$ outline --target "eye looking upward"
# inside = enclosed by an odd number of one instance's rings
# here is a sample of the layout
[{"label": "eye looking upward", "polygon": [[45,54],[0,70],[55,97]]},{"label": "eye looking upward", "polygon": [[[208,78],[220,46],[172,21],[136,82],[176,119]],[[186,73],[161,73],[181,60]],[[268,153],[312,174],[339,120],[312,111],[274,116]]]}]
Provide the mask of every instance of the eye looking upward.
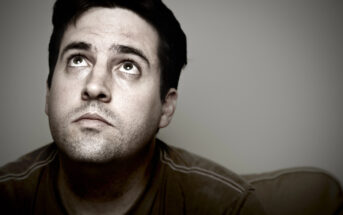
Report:
[{"label": "eye looking upward", "polygon": [[88,66],[88,64],[86,60],[83,56],[79,55],[75,55],[77,56],[72,56],[68,61],[68,66],[71,67],[84,67]]},{"label": "eye looking upward", "polygon": [[139,68],[133,63],[129,61],[126,61],[122,63],[119,68],[119,71],[127,74],[138,75],[140,74]]}]

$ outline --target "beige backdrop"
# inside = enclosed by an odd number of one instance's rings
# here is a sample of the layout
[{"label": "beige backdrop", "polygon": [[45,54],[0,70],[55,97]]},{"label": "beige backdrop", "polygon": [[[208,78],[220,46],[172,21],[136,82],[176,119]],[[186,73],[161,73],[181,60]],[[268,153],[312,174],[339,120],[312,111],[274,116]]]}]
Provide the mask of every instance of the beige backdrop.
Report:
[{"label": "beige backdrop", "polygon": [[[317,166],[325,169],[336,175],[343,183],[343,95],[343,1],[332,0],[165,0],[179,19],[188,37],[189,49],[189,64],[182,76],[179,91],[178,109],[171,125],[160,132],[160,137],[168,143],[188,149],[218,162],[239,173],[248,173],[265,171],[294,166]],[[0,92],[1,97],[0,116],[0,135],[1,139],[0,152],[0,165],[51,141],[47,119],[44,113],[45,80],[48,73],[48,40],[52,29],[50,24],[53,0],[4,0],[0,2],[1,55]]]}]

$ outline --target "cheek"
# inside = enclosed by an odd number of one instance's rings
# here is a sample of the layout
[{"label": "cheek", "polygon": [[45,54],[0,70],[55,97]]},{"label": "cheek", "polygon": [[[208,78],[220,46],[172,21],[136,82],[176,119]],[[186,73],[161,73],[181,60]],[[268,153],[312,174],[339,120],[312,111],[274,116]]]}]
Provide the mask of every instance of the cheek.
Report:
[{"label": "cheek", "polygon": [[150,89],[152,90],[148,90],[142,91],[144,90],[137,91],[140,93],[138,93],[127,95],[121,98],[118,98],[117,102],[114,100],[113,102],[117,104],[120,108],[122,111],[123,115],[125,118],[129,118],[133,120],[137,120],[141,119],[145,121],[150,119],[153,117],[158,117],[161,113],[162,107],[160,99],[158,93],[155,93],[155,89]]},{"label": "cheek", "polygon": [[65,83],[63,84],[59,84],[58,82],[51,86],[50,93],[48,101],[49,101],[49,112],[53,114],[58,114],[58,115],[62,114],[66,112],[70,109],[75,102],[74,100],[80,96],[75,95],[75,90],[74,90],[67,86],[72,86]]}]

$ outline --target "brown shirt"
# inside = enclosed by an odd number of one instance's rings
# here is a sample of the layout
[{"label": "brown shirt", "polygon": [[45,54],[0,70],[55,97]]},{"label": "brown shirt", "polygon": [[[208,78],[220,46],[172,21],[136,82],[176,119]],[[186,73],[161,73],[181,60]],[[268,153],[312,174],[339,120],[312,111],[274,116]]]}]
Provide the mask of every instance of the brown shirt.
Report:
[{"label": "brown shirt", "polygon": [[[260,204],[253,192],[253,188],[237,175],[219,165],[184,150],[174,147],[169,146],[157,139],[156,144],[157,148],[154,160],[155,165],[148,185],[145,191],[131,209],[129,214],[166,214],[174,215],[183,214],[209,214],[213,215],[220,214],[264,214]],[[2,214],[66,214],[58,195],[56,184],[56,178],[58,170],[58,150],[55,144],[50,144],[26,155],[14,162],[6,165],[0,168],[0,197]]]}]

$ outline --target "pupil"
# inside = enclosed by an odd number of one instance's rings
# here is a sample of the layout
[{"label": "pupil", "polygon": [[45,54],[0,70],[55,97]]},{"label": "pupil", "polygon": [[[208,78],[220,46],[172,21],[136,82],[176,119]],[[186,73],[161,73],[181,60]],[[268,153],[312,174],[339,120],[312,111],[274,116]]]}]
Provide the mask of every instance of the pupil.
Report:
[{"label": "pupil", "polygon": [[75,57],[77,58],[74,58],[74,63],[77,64],[81,63],[82,61],[83,60],[79,57]]},{"label": "pupil", "polygon": [[132,64],[128,63],[126,63],[125,65],[124,63],[124,67],[127,71],[128,70],[132,69]]}]

